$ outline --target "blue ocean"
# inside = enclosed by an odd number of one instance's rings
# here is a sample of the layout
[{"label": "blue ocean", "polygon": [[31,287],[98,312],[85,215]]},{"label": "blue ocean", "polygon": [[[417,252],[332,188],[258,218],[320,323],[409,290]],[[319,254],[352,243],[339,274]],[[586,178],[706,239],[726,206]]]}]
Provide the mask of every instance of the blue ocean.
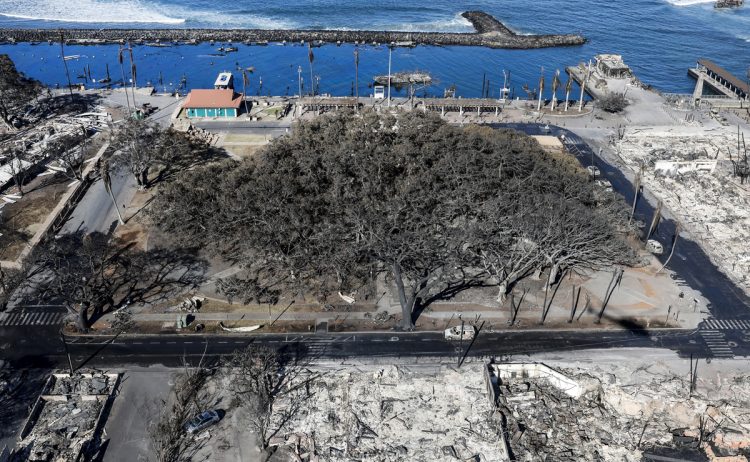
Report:
[{"label": "blue ocean", "polygon": [[[416,70],[429,72],[434,78],[432,86],[417,90],[417,94],[442,95],[444,89],[455,85],[458,96],[472,97],[481,95],[485,78],[490,81],[490,94],[498,97],[504,70],[510,72],[515,97],[526,97],[522,86],[536,87],[540,72],[550,79],[555,70],[590,59],[597,53],[621,53],[641,80],[664,92],[691,92],[693,84],[686,72],[701,56],[712,59],[745,80],[750,64],[750,5],[734,10],[716,10],[711,0],[538,0],[496,0],[461,2],[438,0],[427,2],[412,0],[287,0],[283,1],[181,0],[0,0],[0,28],[261,28],[356,29],[467,32],[473,29],[459,14],[467,10],[483,10],[495,16],[519,33],[580,33],[590,40],[585,46],[534,50],[494,50],[485,48],[420,46],[415,48],[397,48],[393,53],[393,72]],[[157,48],[143,45],[134,47],[139,86],[149,82],[168,92],[184,81],[187,88],[209,87],[218,72],[254,67],[248,94],[297,94],[300,65],[305,88],[310,88],[307,49],[298,45],[238,46],[239,51],[222,56],[217,50],[219,44]],[[347,95],[354,93],[354,45],[328,45],[315,49],[314,71],[322,94]],[[37,44],[0,45],[0,53],[8,53],[24,73],[52,85],[65,83],[59,45]],[[118,77],[117,46],[67,46],[64,54],[79,56],[69,62],[73,79],[81,83],[84,67],[90,67],[93,79],[104,78],[107,63],[114,79]],[[388,50],[385,46],[360,46],[360,95],[369,94],[373,76],[388,73]]]}]

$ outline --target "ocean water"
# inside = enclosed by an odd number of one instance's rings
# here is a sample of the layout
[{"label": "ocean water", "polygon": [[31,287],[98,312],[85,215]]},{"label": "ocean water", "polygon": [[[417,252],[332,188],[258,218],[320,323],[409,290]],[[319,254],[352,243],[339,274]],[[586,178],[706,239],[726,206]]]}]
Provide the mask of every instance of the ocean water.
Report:
[{"label": "ocean water", "polygon": [[[642,81],[666,92],[691,92],[693,84],[686,71],[701,57],[711,58],[744,79],[750,64],[750,5],[734,10],[714,10],[712,0],[541,0],[534,2],[519,0],[495,0],[462,2],[401,0],[289,0],[283,1],[183,0],[0,0],[0,28],[39,27],[43,28],[102,27],[154,28],[161,27],[376,29],[383,30],[470,32],[472,26],[459,15],[464,10],[479,9],[494,15],[519,33],[581,33],[590,40],[584,46],[535,50],[492,50],[483,48],[422,46],[412,49],[396,49],[393,53],[393,71],[420,70],[431,72],[436,83],[416,93],[442,95],[444,88],[455,84],[458,96],[480,96],[484,76],[490,80],[491,94],[497,97],[505,69],[509,71],[515,96],[524,97],[523,84],[535,89],[541,72],[547,77],[547,88],[555,70],[587,60],[597,53],[621,53]],[[217,57],[217,46],[203,45],[165,48],[135,46],[139,85],[149,81],[168,91],[178,85],[184,75],[189,88],[210,87],[218,71],[231,71],[253,65],[249,94],[297,94],[300,65],[305,88],[310,88],[310,74],[306,48],[299,46],[247,46],[238,44],[239,52]],[[347,96],[353,92],[354,72],[353,45],[328,45],[315,49],[314,72],[321,92]],[[0,53],[9,53],[22,71],[51,85],[65,83],[59,47],[45,44],[0,45]],[[116,46],[68,46],[65,55],[79,55],[79,59],[68,61],[74,81],[88,64],[95,79],[103,78],[107,62],[114,80],[119,74]],[[369,94],[373,75],[387,74],[388,52],[387,47],[360,46],[360,95]]]}]

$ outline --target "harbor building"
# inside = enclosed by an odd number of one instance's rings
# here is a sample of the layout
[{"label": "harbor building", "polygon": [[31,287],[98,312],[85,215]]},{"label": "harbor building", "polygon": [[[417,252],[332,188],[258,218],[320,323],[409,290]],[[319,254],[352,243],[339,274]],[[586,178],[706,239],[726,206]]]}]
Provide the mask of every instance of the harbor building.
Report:
[{"label": "harbor building", "polygon": [[207,117],[211,118],[215,117],[222,118],[233,118],[238,116],[243,97],[242,95],[236,93],[231,89],[197,89],[190,92],[183,105],[187,118],[203,118]]}]

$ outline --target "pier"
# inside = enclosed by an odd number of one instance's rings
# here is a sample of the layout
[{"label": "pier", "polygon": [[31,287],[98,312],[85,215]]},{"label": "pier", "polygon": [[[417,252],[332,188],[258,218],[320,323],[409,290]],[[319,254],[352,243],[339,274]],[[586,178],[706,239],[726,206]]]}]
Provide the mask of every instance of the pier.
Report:
[{"label": "pier", "polygon": [[714,62],[707,59],[699,59],[695,68],[690,68],[687,73],[697,80],[693,95],[694,100],[698,101],[702,98],[704,89],[706,85],[719,94],[738,99],[748,99],[750,96],[750,86],[734,75]]},{"label": "pier", "polygon": [[[63,29],[66,43],[88,45],[129,43],[136,44],[158,44],[162,46],[173,44],[194,44],[205,42],[264,44],[269,42],[284,43],[323,43],[388,44],[407,43],[416,45],[473,46],[496,48],[523,49],[583,45],[587,38],[574,34],[550,35],[531,35],[517,34],[491,15],[478,11],[469,11],[462,14],[475,27],[475,32],[465,33],[333,30],[273,30],[251,29]],[[61,30],[56,29],[1,29],[0,34],[0,43],[39,42],[59,42]]]}]

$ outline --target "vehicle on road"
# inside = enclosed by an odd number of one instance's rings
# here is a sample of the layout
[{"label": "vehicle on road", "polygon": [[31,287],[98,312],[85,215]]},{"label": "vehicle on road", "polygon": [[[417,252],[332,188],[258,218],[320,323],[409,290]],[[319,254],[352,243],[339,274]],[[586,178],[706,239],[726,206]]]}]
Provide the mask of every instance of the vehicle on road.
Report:
[{"label": "vehicle on road", "polygon": [[444,331],[444,335],[446,340],[470,340],[474,338],[476,333],[475,327],[471,325],[464,325],[462,326],[456,326],[449,328]]},{"label": "vehicle on road", "polygon": [[664,251],[663,245],[658,241],[653,239],[649,239],[646,244],[646,249],[650,252],[655,255],[662,255]]},{"label": "vehicle on road", "polygon": [[185,431],[189,434],[193,434],[197,433],[210,426],[216,423],[221,419],[218,412],[214,410],[210,410],[203,412],[187,422],[184,426]]}]

